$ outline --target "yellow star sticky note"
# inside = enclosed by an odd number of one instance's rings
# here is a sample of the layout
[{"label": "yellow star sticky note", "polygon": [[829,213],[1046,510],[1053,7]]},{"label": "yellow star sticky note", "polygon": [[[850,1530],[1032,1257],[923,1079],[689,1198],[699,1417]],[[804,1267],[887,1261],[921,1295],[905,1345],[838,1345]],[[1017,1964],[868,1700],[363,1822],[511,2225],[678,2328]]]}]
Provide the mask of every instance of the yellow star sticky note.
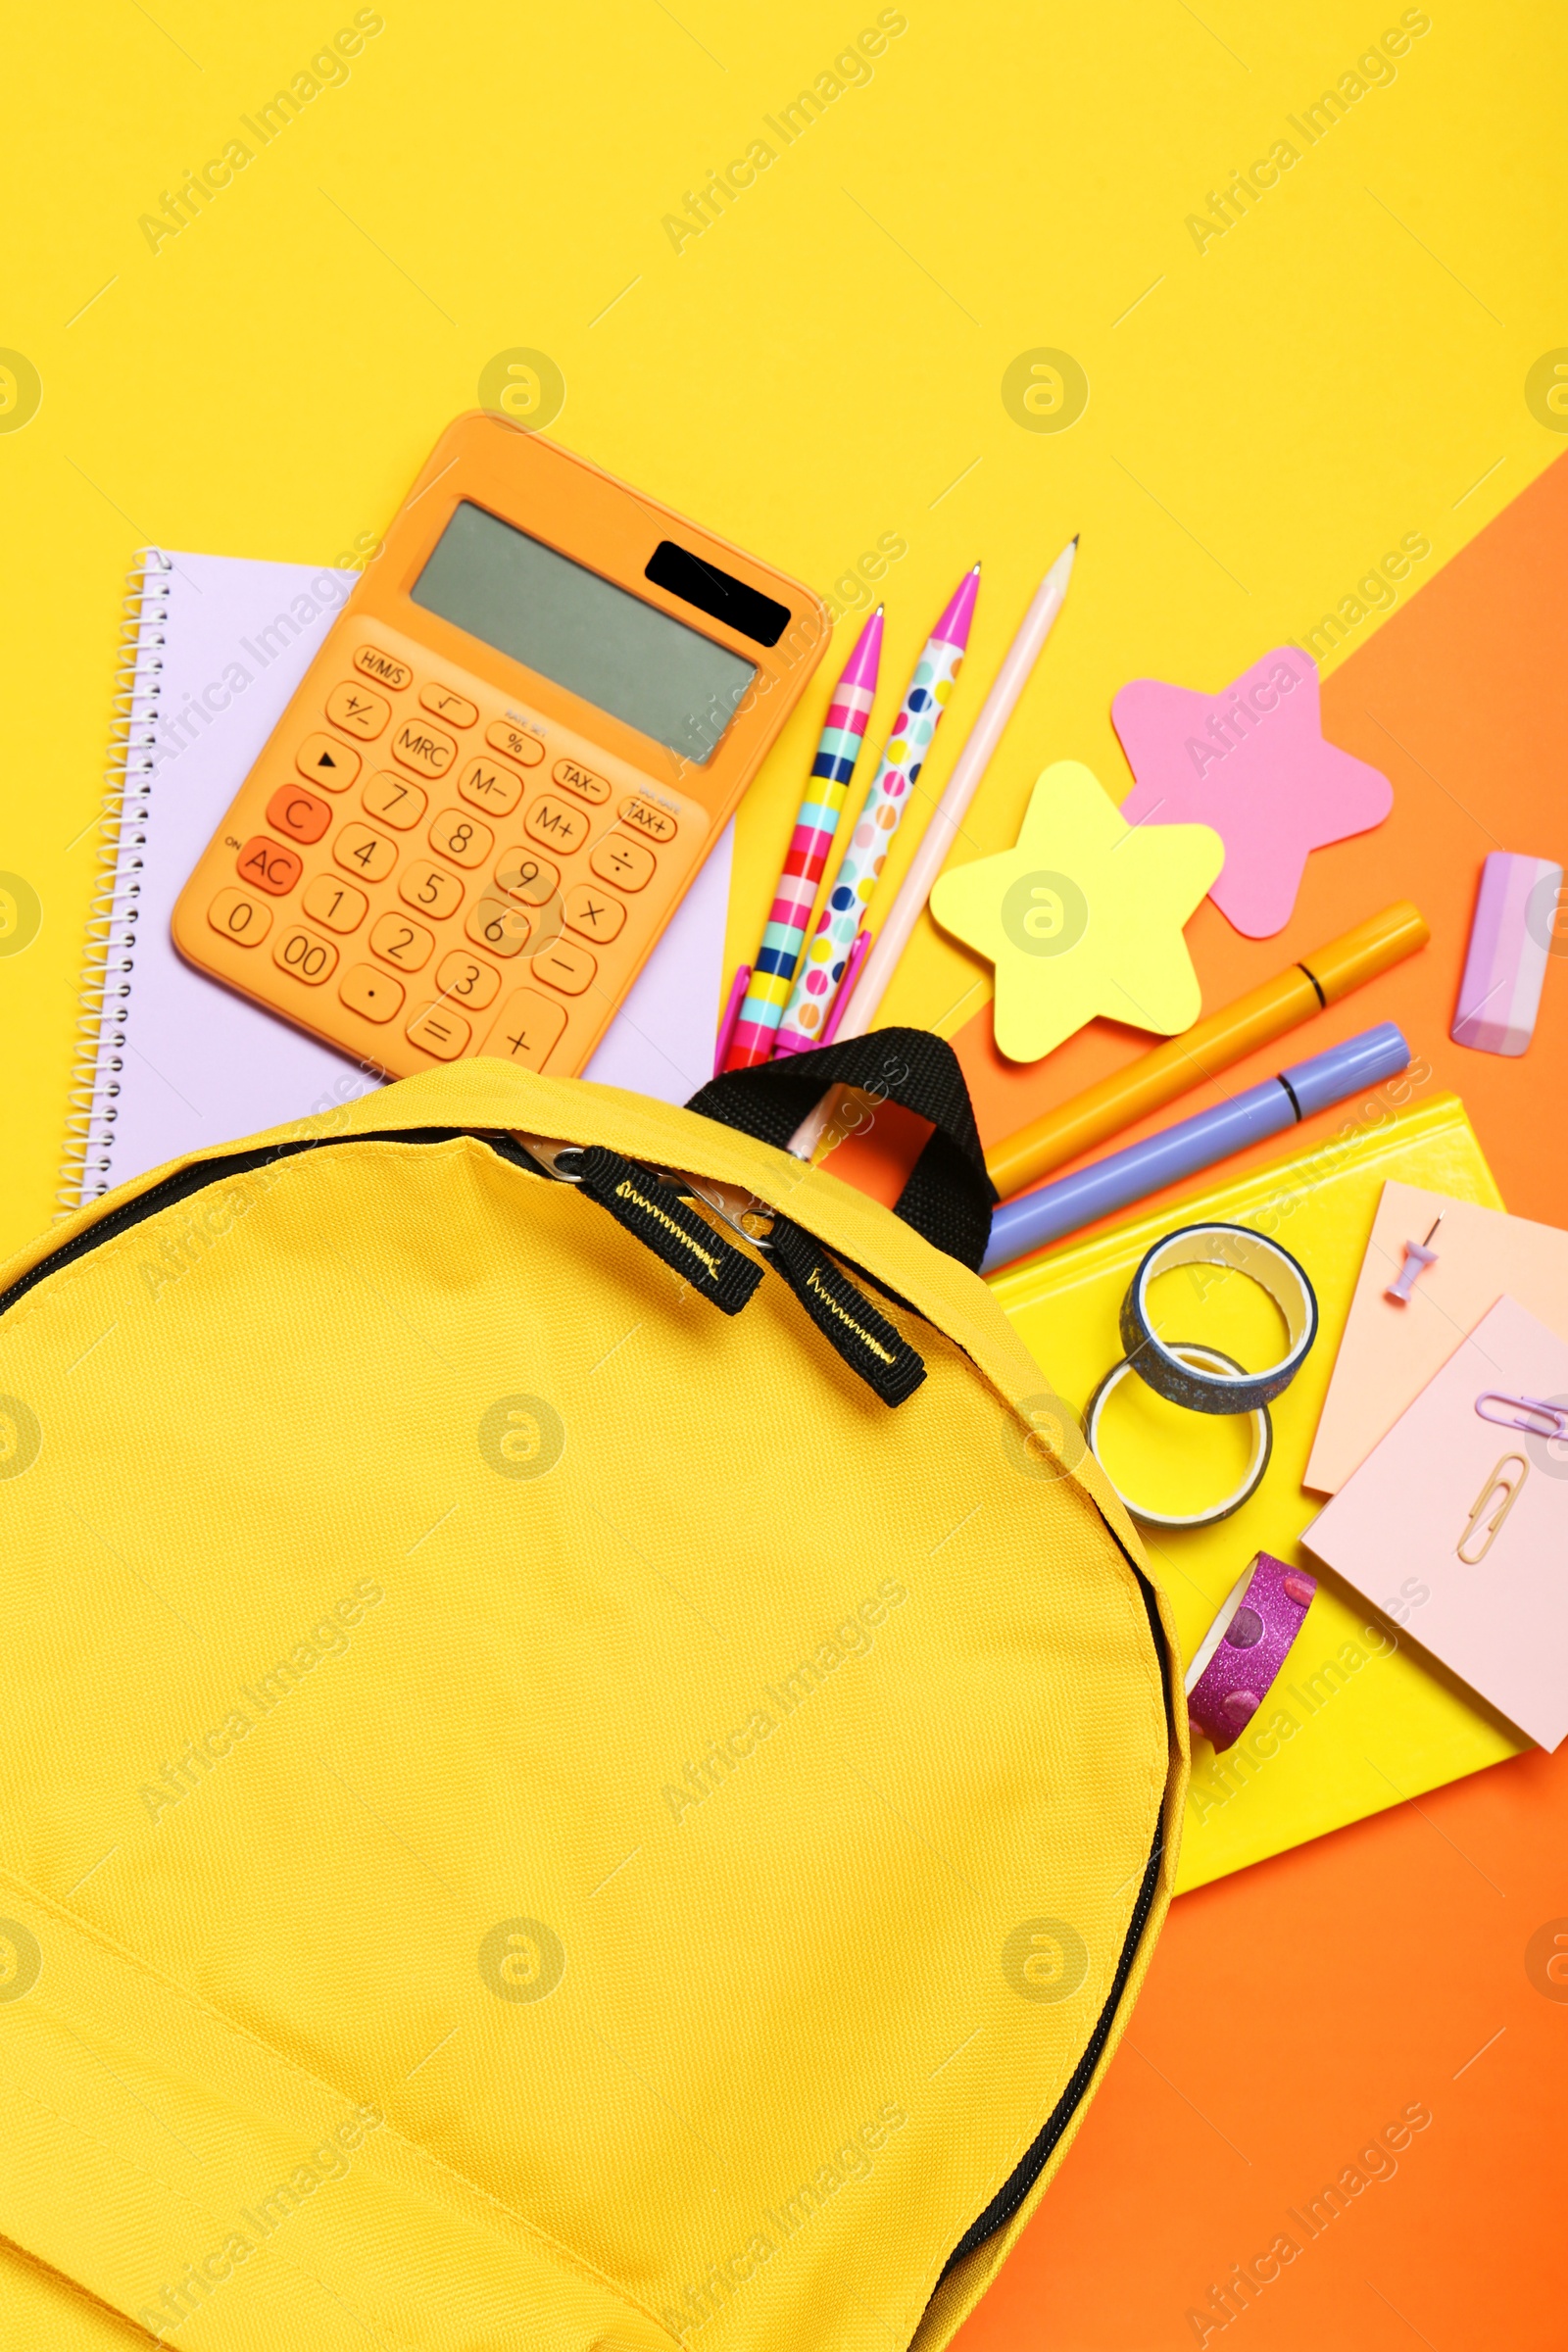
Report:
[{"label": "yellow star sticky note", "polygon": [[1182,929],[1221,872],[1225,849],[1219,833],[1204,824],[1127,824],[1089,767],[1063,760],[1045,769],[1036,784],[1015,848],[943,874],[932,893],[931,911],[940,924],[995,965],[995,1033],[999,1049],[1008,1059],[1026,1063],[1044,1056],[1098,1014],[1167,1036],[1182,1031],[1199,1016],[1202,1000]]}]

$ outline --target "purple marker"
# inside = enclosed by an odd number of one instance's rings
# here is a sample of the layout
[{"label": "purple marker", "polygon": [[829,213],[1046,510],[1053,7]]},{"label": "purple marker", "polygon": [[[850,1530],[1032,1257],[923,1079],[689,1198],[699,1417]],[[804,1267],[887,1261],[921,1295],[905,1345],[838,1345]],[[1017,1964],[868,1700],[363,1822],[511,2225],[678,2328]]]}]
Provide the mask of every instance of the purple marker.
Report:
[{"label": "purple marker", "polygon": [[1407,1068],[1410,1049],[1395,1024],[1383,1023],[1289,1069],[1233,1099],[1002,1205],[994,1214],[990,1244],[980,1271],[987,1274],[1227,1157]]}]

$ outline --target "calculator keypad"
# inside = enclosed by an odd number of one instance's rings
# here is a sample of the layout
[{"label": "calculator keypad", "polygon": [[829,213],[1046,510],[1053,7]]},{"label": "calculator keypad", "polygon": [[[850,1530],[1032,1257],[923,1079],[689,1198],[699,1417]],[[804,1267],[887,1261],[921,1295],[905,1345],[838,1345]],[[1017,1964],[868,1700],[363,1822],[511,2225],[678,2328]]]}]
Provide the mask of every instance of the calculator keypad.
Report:
[{"label": "calculator keypad", "polygon": [[256,836],[242,849],[235,863],[241,879],[274,896],[283,897],[294,887],[303,871],[303,862],[295,852],[264,836]]},{"label": "calculator keypad", "polygon": [[[542,1071],[564,1036],[578,1037],[621,984],[615,956],[641,956],[662,908],[651,886],[672,842],[683,873],[708,822],[693,802],[626,789],[627,770],[607,758],[607,775],[540,724],[488,715],[478,694],[422,672],[419,653],[393,642],[341,640],[291,748],[285,736],[264,794],[235,804],[227,868],[206,906],[207,932],[239,949],[267,945],[260,993],[346,1044],[358,1019],[389,1041],[368,1050],[404,1072],[479,1052]],[[303,1009],[314,991],[328,999],[325,1010]],[[257,830],[235,851],[246,813]]]},{"label": "calculator keypad", "polygon": [[428,807],[428,795],[418,786],[387,771],[378,771],[368,780],[361,794],[361,805],[368,813],[397,830],[410,830],[421,820]]},{"label": "calculator keypad", "polygon": [[347,790],[357,778],[363,764],[361,754],[351,745],[323,732],[311,732],[296,749],[295,760],[299,772],[321,788],[335,793]]},{"label": "calculator keypad", "polygon": [[382,733],[391,715],[391,706],[384,697],[349,681],[334,688],[326,699],[326,716],[347,733],[363,740],[371,740]]}]

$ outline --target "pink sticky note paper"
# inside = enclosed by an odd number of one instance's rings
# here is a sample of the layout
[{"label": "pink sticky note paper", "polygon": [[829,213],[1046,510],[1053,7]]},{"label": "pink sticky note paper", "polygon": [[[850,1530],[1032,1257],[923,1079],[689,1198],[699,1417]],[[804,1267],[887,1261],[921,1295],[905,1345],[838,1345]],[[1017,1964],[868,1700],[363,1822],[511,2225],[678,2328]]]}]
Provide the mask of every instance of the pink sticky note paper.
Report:
[{"label": "pink sticky note paper", "polygon": [[1225,864],[1209,895],[1238,931],[1254,939],[1272,936],[1284,928],[1294,910],[1307,857],[1313,850],[1372,828],[1388,817],[1394,789],[1383,773],[1324,740],[1321,731],[1319,683],[1315,664],[1295,646],[1274,649],[1215,697],[1151,679],[1132,681],[1113,699],[1112,719],[1137,781],[1120,811],[1129,824],[1204,823],[1218,832],[1225,846]]},{"label": "pink sticky note paper", "polygon": [[[1553,1749],[1568,1734],[1568,1443],[1545,1433],[1546,1416],[1527,1400],[1568,1401],[1568,1344],[1505,1295],[1478,1324],[1301,1538],[1301,1542],[1542,1746]],[[1486,1417],[1475,1409],[1483,1396],[1490,1399]]]}]

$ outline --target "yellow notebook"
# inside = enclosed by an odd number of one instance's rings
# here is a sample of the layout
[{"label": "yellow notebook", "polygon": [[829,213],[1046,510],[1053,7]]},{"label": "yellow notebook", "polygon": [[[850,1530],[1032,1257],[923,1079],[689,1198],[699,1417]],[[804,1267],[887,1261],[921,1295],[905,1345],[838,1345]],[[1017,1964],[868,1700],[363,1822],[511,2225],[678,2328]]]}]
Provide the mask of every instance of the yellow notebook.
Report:
[{"label": "yellow notebook", "polygon": [[[1321,1304],[1320,1338],[1300,1374],[1273,1408],[1274,1452],[1257,1494],[1227,1521],[1194,1532],[1145,1531],[1145,1542],[1168,1592],[1188,1658],[1251,1554],[1263,1548],[1319,1576],[1320,1588],[1296,1647],[1249,1733],[1220,1757],[1198,1737],[1177,1886],[1184,1891],[1520,1751],[1529,1741],[1411,1642],[1398,1627],[1400,1569],[1391,1562],[1387,1616],[1373,1612],[1297,1541],[1323,1504],[1301,1482],[1384,1181],[1396,1180],[1495,1208],[1504,1205],[1458,1098],[1449,1095],[1320,1145],[1110,1233],[994,1278],[996,1295],[1055,1389],[1082,1410],[1104,1371],[1122,1355],[1117,1312],[1132,1273],[1151,1245],[1176,1227],[1210,1220],[1245,1224],[1274,1237],[1305,1267]],[[1245,1423],[1200,1421],[1125,1381],[1107,1411],[1102,1447],[1116,1484],[1179,1510],[1231,1490],[1249,1450]],[[1166,1336],[1201,1338],[1254,1365],[1279,1352],[1278,1312],[1247,1279],[1204,1268],[1165,1275],[1151,1297]],[[1184,1284],[1193,1308],[1189,1329],[1181,1316]]]}]

